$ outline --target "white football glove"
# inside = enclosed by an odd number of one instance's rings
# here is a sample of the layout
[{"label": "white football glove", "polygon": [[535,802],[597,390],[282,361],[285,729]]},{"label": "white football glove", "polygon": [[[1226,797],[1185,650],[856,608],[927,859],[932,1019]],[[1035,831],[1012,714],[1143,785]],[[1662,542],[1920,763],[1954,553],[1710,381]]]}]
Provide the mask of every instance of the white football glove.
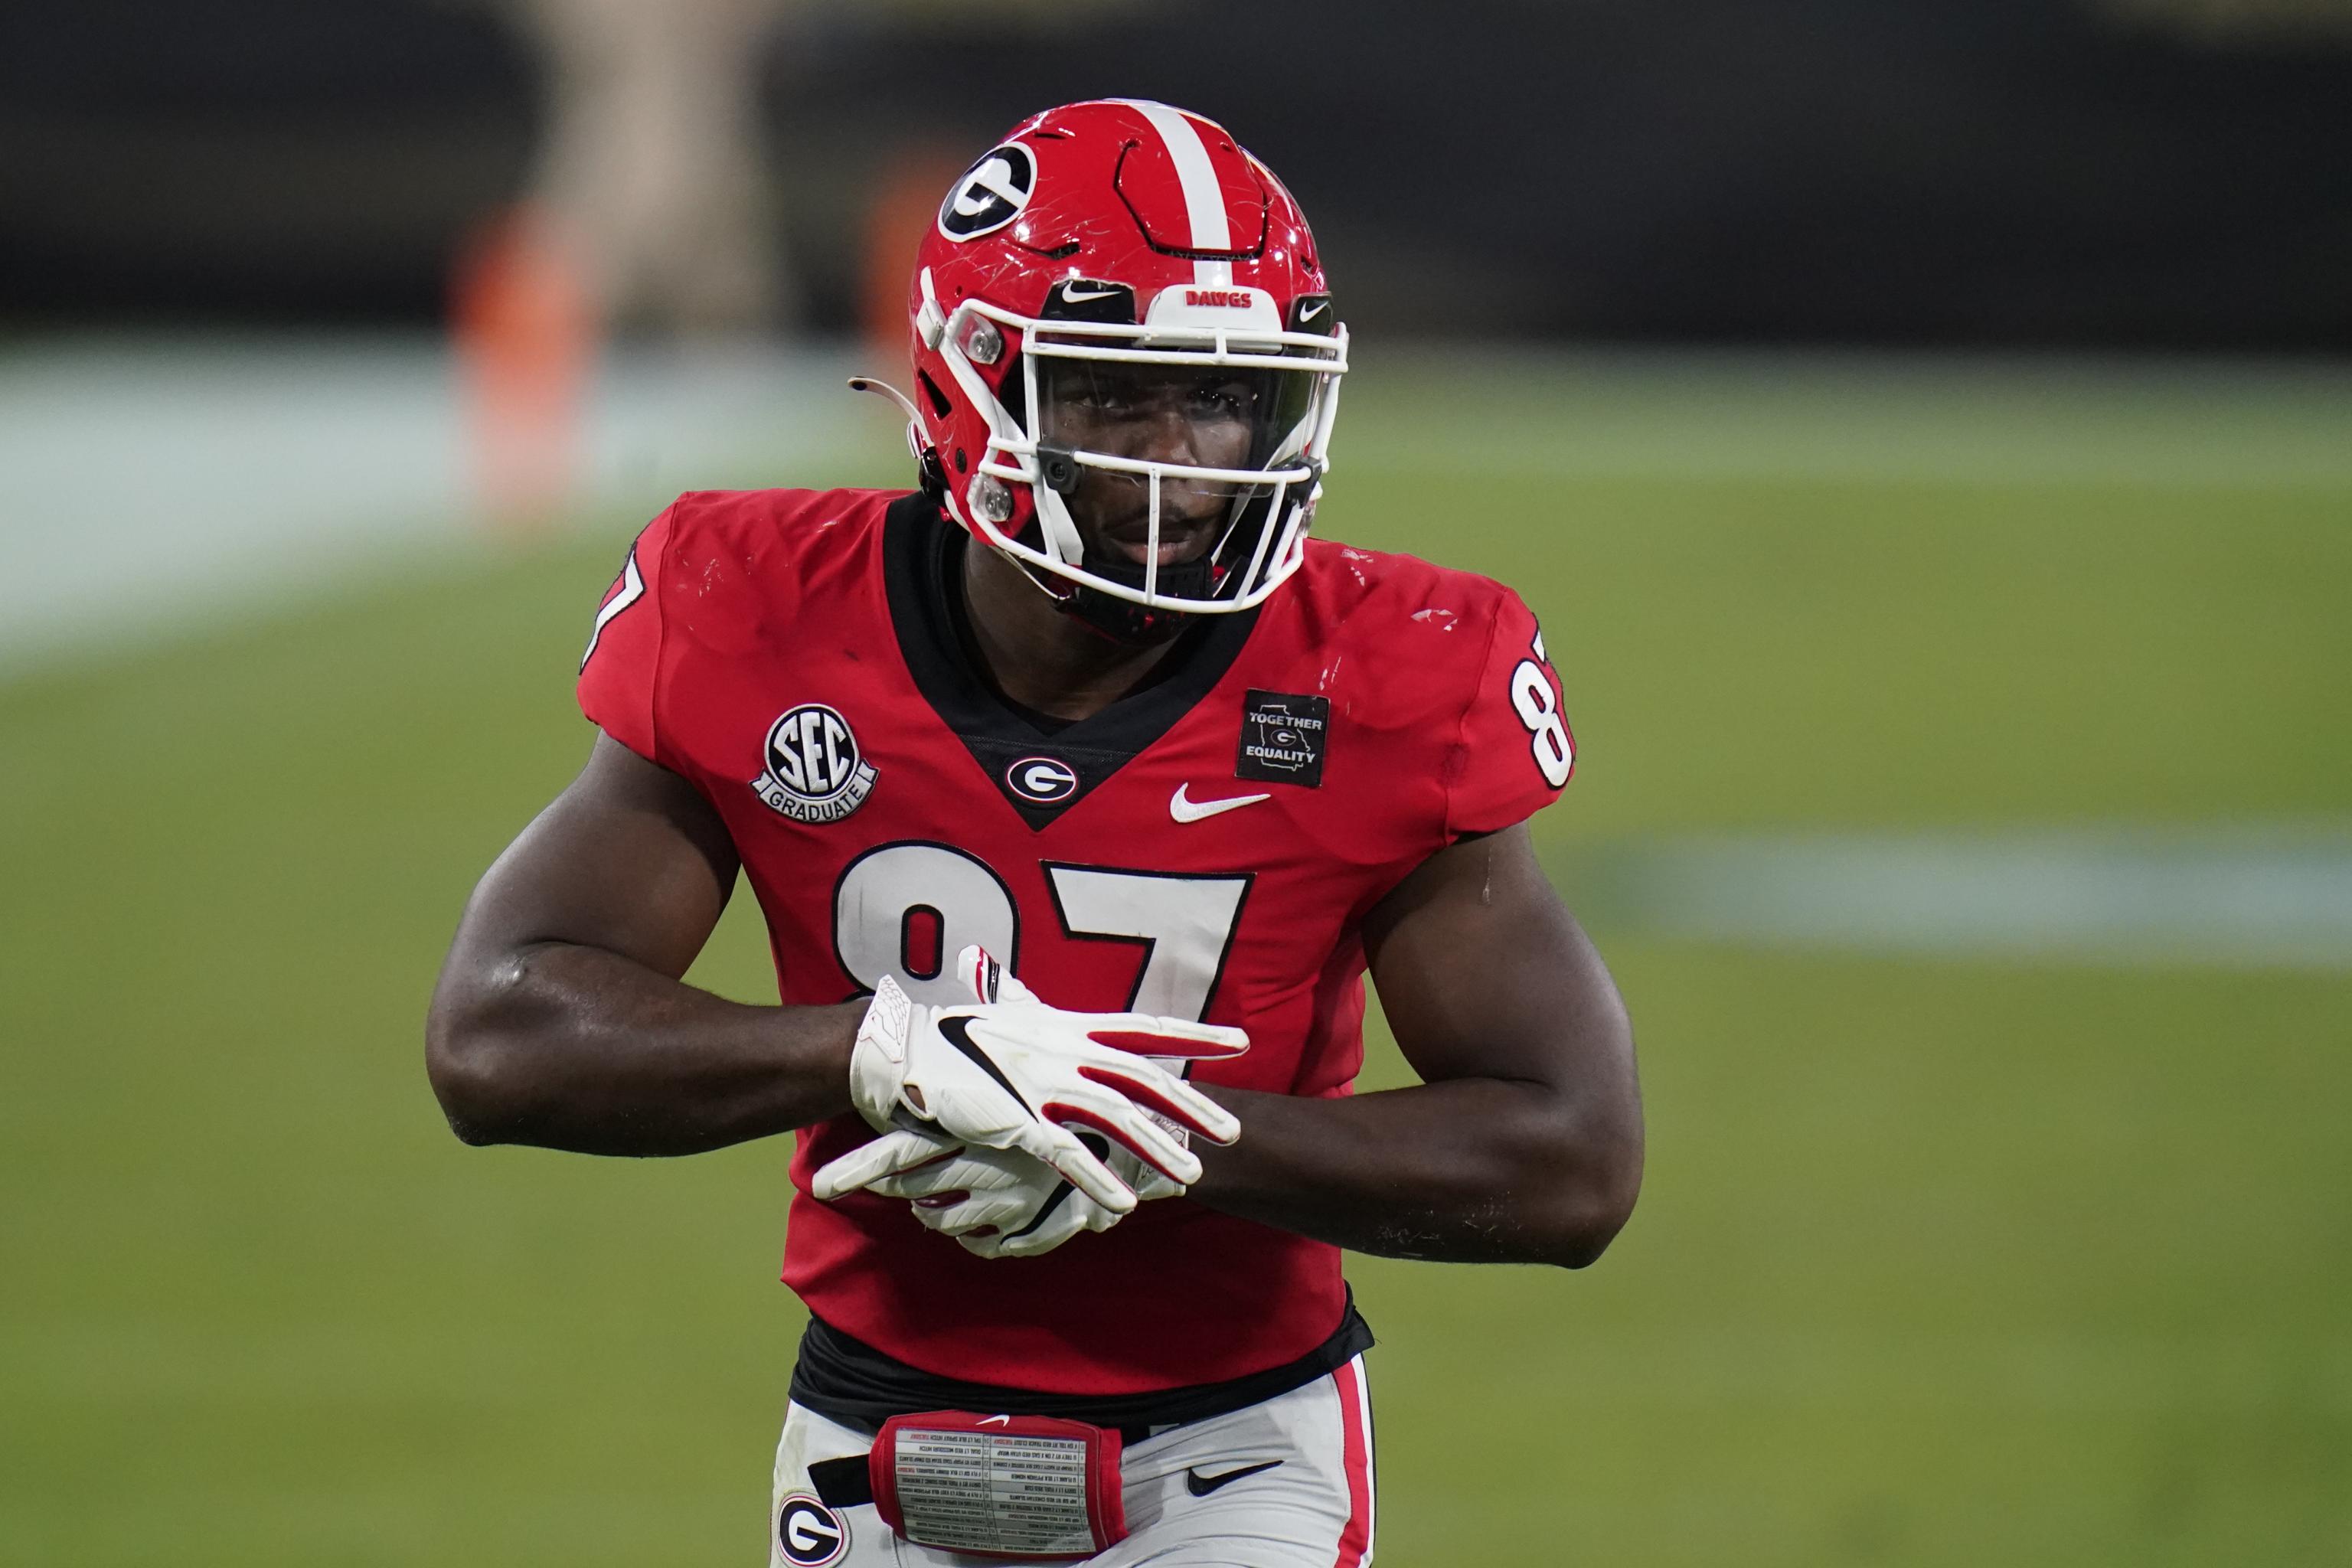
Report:
[{"label": "white football glove", "polygon": [[1132,1211],[1137,1193],[1078,1139],[1074,1126],[1097,1132],[1181,1187],[1199,1178],[1199,1161],[1160,1119],[1223,1144],[1239,1136],[1239,1121],[1176,1075],[1143,1058],[1224,1060],[1247,1050],[1247,1035],[1237,1029],[1139,1014],[1084,1014],[1045,1006],[977,947],[966,947],[958,963],[976,1002],[947,1007],[916,1004],[887,975],[878,985],[857,1037],[851,1066],[851,1098],[863,1117],[884,1135],[818,1170],[812,1193],[824,1202],[939,1157],[946,1143],[1023,1152],[1051,1167],[1113,1216]]},{"label": "white football glove", "polygon": [[[1023,1152],[964,1145],[934,1134],[901,1130],[889,1136],[909,1141],[903,1148],[908,1156],[920,1155],[920,1163],[869,1184],[866,1191],[909,1201],[919,1221],[927,1227],[953,1237],[968,1251],[986,1258],[1039,1256],[1079,1234],[1106,1231],[1123,1217],[1076,1189],[1056,1171]],[[1182,1195],[1188,1188],[1093,1134],[1082,1137],[1141,1202]],[[997,1001],[1043,1005],[1021,981],[1000,969],[995,978]],[[1177,1142],[1186,1142],[1185,1131],[1165,1118],[1154,1118]]]}]

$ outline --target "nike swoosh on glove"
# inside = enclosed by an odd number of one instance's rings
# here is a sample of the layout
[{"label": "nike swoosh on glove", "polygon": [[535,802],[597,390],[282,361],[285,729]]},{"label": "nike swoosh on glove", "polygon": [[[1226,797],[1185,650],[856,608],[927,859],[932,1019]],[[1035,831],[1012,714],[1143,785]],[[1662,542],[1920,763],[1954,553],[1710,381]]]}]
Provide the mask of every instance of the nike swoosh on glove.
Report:
[{"label": "nike swoosh on glove", "polygon": [[[866,1190],[909,1201],[917,1219],[927,1227],[953,1237],[965,1250],[986,1258],[1034,1257],[1052,1250],[1080,1233],[1106,1231],[1123,1218],[1073,1186],[1058,1172],[1020,1151],[969,1147],[929,1134],[902,1130],[888,1136],[902,1141],[903,1156],[919,1161],[900,1173],[876,1179]],[[1102,1157],[1141,1202],[1183,1195],[1187,1187],[1092,1134],[1081,1136]],[[1043,1005],[1019,980],[1000,969],[995,975],[994,999]],[[1185,1131],[1163,1118],[1154,1118],[1178,1142],[1186,1141]]]},{"label": "nike swoosh on glove", "polygon": [[890,976],[882,978],[860,1029],[851,1062],[851,1098],[863,1118],[885,1135],[818,1170],[811,1191],[825,1202],[938,1157],[946,1143],[1023,1152],[1049,1166],[1115,1216],[1132,1211],[1137,1194],[1073,1130],[1093,1131],[1178,1185],[1188,1185],[1201,1174],[1198,1159],[1160,1120],[1223,1145],[1239,1137],[1238,1120],[1174,1074],[1145,1058],[1226,1059],[1247,1051],[1247,1036],[1242,1030],[1147,1015],[1071,1013],[1043,1005],[976,946],[959,954],[959,966],[976,1001],[945,1007],[913,1003]]}]

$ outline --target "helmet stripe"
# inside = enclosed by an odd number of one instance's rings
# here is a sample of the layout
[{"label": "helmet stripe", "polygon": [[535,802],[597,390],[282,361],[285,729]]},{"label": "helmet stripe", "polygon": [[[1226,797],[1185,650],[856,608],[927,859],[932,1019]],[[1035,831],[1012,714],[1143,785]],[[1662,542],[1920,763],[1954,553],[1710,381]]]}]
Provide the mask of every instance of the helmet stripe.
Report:
[{"label": "helmet stripe", "polygon": [[[1166,104],[1150,100],[1124,100],[1142,113],[1159,133],[1176,170],[1186,205],[1191,233],[1190,249],[1221,251],[1232,247],[1231,227],[1223,193],[1207,147],[1189,115]],[[1195,263],[1196,281],[1208,286],[1232,283],[1231,261],[1203,259]]]},{"label": "helmet stripe", "polygon": [[1161,102],[1131,100],[1159,132],[1175,167],[1185,200],[1192,234],[1190,249],[1223,250],[1231,247],[1230,227],[1222,189],[1206,146],[1188,115]]}]

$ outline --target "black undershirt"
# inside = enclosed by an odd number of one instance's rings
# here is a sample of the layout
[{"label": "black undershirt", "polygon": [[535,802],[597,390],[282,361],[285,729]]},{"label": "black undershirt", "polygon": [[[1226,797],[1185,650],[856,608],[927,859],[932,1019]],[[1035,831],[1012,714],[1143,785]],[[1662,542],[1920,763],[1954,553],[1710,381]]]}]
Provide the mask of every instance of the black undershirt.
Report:
[{"label": "black undershirt", "polygon": [[1306,1355],[1281,1365],[1226,1382],[1118,1395],[1054,1394],[940,1377],[908,1365],[812,1316],[802,1341],[790,1394],[791,1401],[843,1424],[875,1429],[891,1415],[940,1410],[1061,1417],[1139,1434],[1144,1429],[1203,1420],[1265,1402],[1328,1374],[1374,1343],[1369,1326],[1355,1307],[1350,1290],[1340,1321],[1331,1336]]}]

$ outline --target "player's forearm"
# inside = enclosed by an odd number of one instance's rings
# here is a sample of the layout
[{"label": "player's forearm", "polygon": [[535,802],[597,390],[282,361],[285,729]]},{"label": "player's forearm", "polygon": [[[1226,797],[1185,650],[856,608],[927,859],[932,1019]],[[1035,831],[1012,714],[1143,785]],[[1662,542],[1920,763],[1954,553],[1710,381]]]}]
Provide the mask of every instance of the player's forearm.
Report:
[{"label": "player's forearm", "polygon": [[1244,1136],[1231,1148],[1200,1148],[1205,1173],[1190,1195],[1211,1207],[1370,1254],[1434,1260],[1550,1263],[1578,1268],[1595,1260],[1630,1215],[1640,1176],[1640,1140],[1582,1110],[1560,1091],[1529,1082],[1468,1079],[1338,1099],[1315,1099],[1219,1089],[1210,1091],[1243,1120]]},{"label": "player's forearm", "polygon": [[457,1135],[473,1143],[519,1143],[605,1154],[665,1155],[698,1152],[807,1125],[849,1110],[847,1063],[863,1002],[837,1006],[760,1007],[737,1004],[681,983],[614,952],[568,943],[539,943],[445,976],[428,1022],[428,1068],[435,1089]]}]

